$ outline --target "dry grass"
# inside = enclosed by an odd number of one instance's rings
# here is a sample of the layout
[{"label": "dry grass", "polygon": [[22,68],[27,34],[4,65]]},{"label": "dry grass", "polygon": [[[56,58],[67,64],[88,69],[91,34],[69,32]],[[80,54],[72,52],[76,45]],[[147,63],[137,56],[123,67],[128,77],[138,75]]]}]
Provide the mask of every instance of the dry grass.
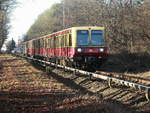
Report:
[{"label": "dry grass", "polygon": [[131,113],[124,108],[124,107],[117,103],[108,101],[103,101],[102,96],[98,97],[94,95],[90,95],[80,94],[78,90],[79,89],[74,89],[70,87],[69,86],[68,81],[66,81],[62,82],[55,78],[56,75],[50,74],[52,75],[46,75],[46,73],[37,69],[31,65],[26,61],[9,55],[3,55],[5,56],[0,56],[1,63],[3,66],[2,71],[4,72],[0,74],[0,112],[3,113],[111,113],[109,112],[116,113]]}]

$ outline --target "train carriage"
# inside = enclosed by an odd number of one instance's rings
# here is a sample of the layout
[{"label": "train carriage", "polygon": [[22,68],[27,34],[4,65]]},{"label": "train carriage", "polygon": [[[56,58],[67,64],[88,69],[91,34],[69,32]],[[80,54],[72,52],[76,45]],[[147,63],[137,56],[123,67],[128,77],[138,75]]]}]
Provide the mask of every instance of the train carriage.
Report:
[{"label": "train carriage", "polygon": [[25,42],[26,53],[28,56],[32,56],[38,58],[45,59],[52,62],[58,63],[62,65],[73,66],[83,68],[94,68],[96,67],[106,60],[108,55],[107,53],[107,49],[105,44],[104,35],[104,27],[86,26],[88,27],[74,27],[67,29],[54,33],[41,37],[37,39],[31,40],[27,42]]}]

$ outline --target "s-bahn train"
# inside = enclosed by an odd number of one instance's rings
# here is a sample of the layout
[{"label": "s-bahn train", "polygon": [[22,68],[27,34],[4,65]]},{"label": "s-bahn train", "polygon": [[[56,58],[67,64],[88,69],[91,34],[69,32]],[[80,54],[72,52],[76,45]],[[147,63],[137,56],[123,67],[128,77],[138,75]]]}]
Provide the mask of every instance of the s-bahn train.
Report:
[{"label": "s-bahn train", "polygon": [[86,26],[88,27],[74,27],[60,31],[44,36],[22,43],[19,44],[18,47],[20,51],[18,52],[17,50],[17,54],[21,54],[30,57],[41,59],[65,66],[76,67],[84,69],[93,69],[101,65],[106,60],[108,56],[107,49],[104,38],[104,27]]}]

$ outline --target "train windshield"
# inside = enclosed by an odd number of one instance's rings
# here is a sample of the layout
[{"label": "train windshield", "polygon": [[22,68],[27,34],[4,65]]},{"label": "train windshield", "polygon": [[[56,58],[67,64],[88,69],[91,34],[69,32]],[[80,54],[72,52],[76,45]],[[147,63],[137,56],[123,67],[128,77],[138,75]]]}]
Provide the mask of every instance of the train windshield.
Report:
[{"label": "train windshield", "polygon": [[103,33],[104,35],[103,31],[99,30],[92,30],[91,33],[91,41],[90,45],[98,46],[103,45],[104,45],[104,38]]},{"label": "train windshield", "polygon": [[79,46],[82,46],[80,45],[85,46],[89,44],[89,31],[87,30],[78,30],[77,33],[77,42]]}]

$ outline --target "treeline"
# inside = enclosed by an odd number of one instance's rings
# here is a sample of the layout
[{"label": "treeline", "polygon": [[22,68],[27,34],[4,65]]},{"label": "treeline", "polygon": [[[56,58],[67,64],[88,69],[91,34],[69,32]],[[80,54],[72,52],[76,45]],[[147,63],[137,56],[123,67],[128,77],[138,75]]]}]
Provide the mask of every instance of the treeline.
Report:
[{"label": "treeline", "polygon": [[15,4],[16,4],[15,0],[0,0],[0,52],[1,50],[1,49],[4,43],[7,38],[8,32],[10,26],[8,25],[9,23],[9,16],[10,12],[12,9],[14,5]]},{"label": "treeline", "polygon": [[94,0],[62,0],[62,2],[54,5],[49,9],[39,16],[37,20],[31,27],[27,33],[24,37],[24,41],[25,41],[45,35],[56,31],[75,26],[104,26],[106,29],[106,40],[109,48],[112,53],[116,53],[125,51],[129,53],[135,53],[139,52],[146,53],[150,53],[150,19],[150,4],[149,0]]}]

